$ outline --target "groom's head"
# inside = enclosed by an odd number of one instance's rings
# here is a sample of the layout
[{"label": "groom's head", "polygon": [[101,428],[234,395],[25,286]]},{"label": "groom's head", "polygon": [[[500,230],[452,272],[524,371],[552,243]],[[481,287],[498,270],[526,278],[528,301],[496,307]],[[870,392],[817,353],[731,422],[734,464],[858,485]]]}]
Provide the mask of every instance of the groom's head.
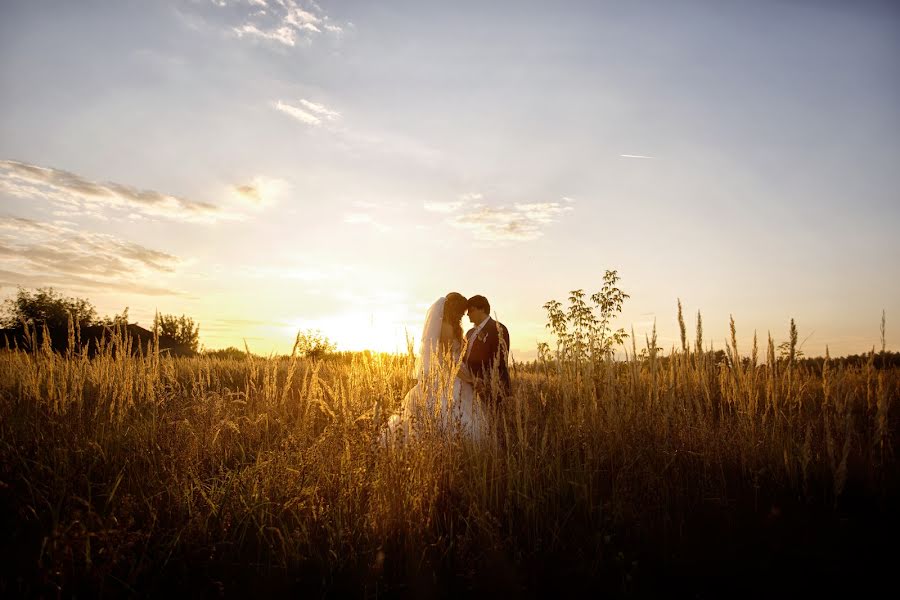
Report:
[{"label": "groom's head", "polygon": [[469,319],[473,325],[478,325],[488,317],[490,313],[490,305],[487,299],[481,295],[476,295],[469,298],[467,304],[467,311]]}]

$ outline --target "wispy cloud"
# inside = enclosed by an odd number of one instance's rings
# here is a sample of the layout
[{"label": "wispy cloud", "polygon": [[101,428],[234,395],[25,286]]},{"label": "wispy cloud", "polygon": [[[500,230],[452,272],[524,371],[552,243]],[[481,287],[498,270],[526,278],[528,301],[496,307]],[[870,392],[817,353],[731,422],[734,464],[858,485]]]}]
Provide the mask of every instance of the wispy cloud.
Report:
[{"label": "wispy cloud", "polygon": [[301,99],[300,104],[313,113],[321,118],[329,120],[334,120],[340,117],[341,114],[328,108],[321,104],[314,103],[305,99]]},{"label": "wispy cloud", "polygon": [[455,201],[445,202],[428,202],[423,206],[427,210],[447,215],[446,222],[455,227],[470,231],[477,240],[488,242],[512,242],[533,240],[543,236],[545,227],[558,220],[563,213],[573,210],[571,198],[564,198],[560,201],[533,203],[517,203],[511,206],[492,206],[482,203],[482,194],[465,194]]},{"label": "wispy cloud", "polygon": [[[248,0],[247,7],[243,9],[242,24],[231,29],[240,38],[256,38],[294,48],[300,42],[310,45],[315,37],[322,35],[342,35],[344,28],[332,21],[319,5],[311,1],[301,3],[294,0]],[[227,4],[221,0],[213,0],[214,4],[223,7]]]},{"label": "wispy cloud", "polygon": [[340,117],[339,113],[328,108],[321,104],[314,103],[304,99],[300,99],[301,106],[296,106],[283,102],[279,100],[274,103],[274,108],[303,123],[308,125],[317,126],[321,125],[324,121],[333,121]]},{"label": "wispy cloud", "polygon": [[482,199],[483,195],[479,193],[466,193],[459,196],[457,200],[439,202],[431,201],[423,203],[425,210],[432,212],[447,214],[456,212],[460,210],[464,207],[471,204],[476,203]]},{"label": "wispy cloud", "polygon": [[318,125],[321,123],[321,119],[315,115],[301,108],[285,103],[280,100],[278,100],[274,105],[276,109],[303,123],[310,125]]},{"label": "wispy cloud", "polygon": [[624,158],[635,159],[650,159],[652,160],[658,158],[656,157],[647,155],[625,154],[620,154],[620,157]]},{"label": "wispy cloud", "polygon": [[266,30],[262,30],[249,22],[239,27],[234,28],[234,32],[240,37],[247,35],[281,43],[288,46],[294,46],[296,43],[296,34],[292,28],[284,26]]},{"label": "wispy cloud", "polygon": [[178,293],[172,290],[144,283],[149,279],[156,279],[173,272],[181,261],[175,256],[109,235],[82,231],[62,221],[44,222],[15,217],[0,217],[0,284],[15,285],[54,285],[87,289],[103,289],[125,291],[153,295],[165,295]]},{"label": "wispy cloud", "polygon": [[543,235],[544,226],[556,220],[563,211],[572,209],[554,202],[535,204],[517,204],[512,208],[479,206],[454,217],[451,223],[458,227],[470,230],[477,239],[488,241],[526,241],[536,239]]},{"label": "wispy cloud", "polygon": [[134,211],[143,215],[185,221],[211,221],[228,216],[212,204],[194,201],[152,190],[143,190],[119,183],[107,182],[96,182],[67,171],[9,160],[0,160],[0,192],[23,198],[43,199],[70,208],[75,208],[96,216],[101,215],[96,209],[105,208]]},{"label": "wispy cloud", "polygon": [[262,176],[256,176],[251,181],[241,184],[232,186],[231,191],[239,199],[248,202],[257,207],[267,207],[275,204],[289,186],[287,182],[281,179]]}]

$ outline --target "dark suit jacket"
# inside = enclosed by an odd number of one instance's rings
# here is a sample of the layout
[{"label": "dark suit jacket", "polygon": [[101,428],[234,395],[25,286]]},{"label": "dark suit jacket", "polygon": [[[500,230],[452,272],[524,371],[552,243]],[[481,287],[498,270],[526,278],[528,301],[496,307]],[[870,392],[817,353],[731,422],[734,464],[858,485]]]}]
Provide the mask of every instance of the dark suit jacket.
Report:
[{"label": "dark suit jacket", "polygon": [[[471,335],[475,328],[471,328],[467,333],[469,347],[465,362],[476,379],[481,379],[484,383],[488,396],[497,402],[510,392],[510,380],[508,368],[508,356],[510,340],[508,329],[502,324],[490,318],[474,340]],[[496,364],[499,377],[499,388],[492,386],[492,370]]]}]

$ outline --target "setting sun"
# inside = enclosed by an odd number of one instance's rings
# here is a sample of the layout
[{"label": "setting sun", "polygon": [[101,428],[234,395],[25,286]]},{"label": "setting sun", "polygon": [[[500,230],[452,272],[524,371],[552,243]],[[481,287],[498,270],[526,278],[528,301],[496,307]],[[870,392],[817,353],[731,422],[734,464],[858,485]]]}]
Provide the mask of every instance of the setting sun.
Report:
[{"label": "setting sun", "polygon": [[342,314],[315,320],[296,319],[283,329],[285,337],[290,339],[298,332],[309,330],[317,330],[337,345],[337,350],[350,351],[372,350],[378,352],[402,353],[407,351],[407,335],[411,341],[417,338],[421,329],[421,323],[403,321],[404,310],[401,306],[392,310],[379,310],[366,314],[359,312]]}]

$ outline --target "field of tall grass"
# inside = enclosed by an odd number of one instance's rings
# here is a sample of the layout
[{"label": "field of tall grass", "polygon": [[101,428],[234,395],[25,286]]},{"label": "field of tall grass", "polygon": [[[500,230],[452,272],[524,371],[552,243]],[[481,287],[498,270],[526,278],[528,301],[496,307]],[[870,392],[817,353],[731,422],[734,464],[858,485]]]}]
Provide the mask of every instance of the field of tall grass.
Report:
[{"label": "field of tall grass", "polygon": [[899,370],[878,368],[874,350],[866,366],[808,368],[776,357],[773,342],[742,344],[733,334],[724,362],[716,362],[700,341],[661,353],[651,338],[642,352],[631,339],[627,359],[578,363],[545,359],[512,366],[513,393],[494,415],[488,439],[475,445],[452,430],[424,428],[415,439],[382,447],[378,428],[411,387],[409,355],[345,354],[314,361],[297,358],[169,358],[148,347],[135,356],[120,336],[94,357],[41,350],[0,352],[0,512],[3,523],[1,596],[156,596],[170,592],[209,596],[277,593],[441,596],[502,591],[538,596],[568,588],[614,596],[668,595],[715,598],[753,589],[776,591],[846,584],[853,588],[887,577],[888,557],[875,546],[897,534]]}]

